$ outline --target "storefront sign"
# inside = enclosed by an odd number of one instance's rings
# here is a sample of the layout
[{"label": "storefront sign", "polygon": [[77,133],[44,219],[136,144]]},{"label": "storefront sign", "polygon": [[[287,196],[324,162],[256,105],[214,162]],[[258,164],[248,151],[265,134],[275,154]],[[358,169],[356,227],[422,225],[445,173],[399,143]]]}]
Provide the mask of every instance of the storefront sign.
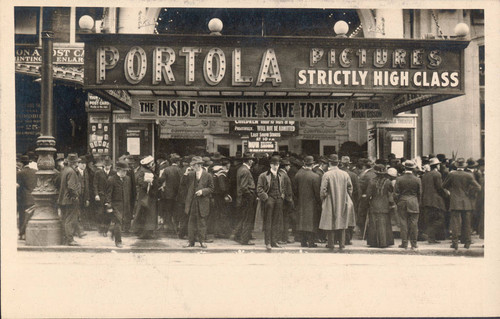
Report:
[{"label": "storefront sign", "polygon": [[329,121],[334,120],[361,120],[372,119],[385,120],[392,119],[392,108],[390,103],[381,99],[362,101],[327,99],[321,100],[295,100],[227,99],[193,99],[170,97],[162,97],[142,98],[132,97],[133,104],[130,117],[138,119],[201,119],[246,120],[254,119],[299,121],[312,119]]},{"label": "storefront sign", "polygon": [[[84,50],[83,45],[79,45],[69,46],[62,44],[54,43],[53,53],[52,57],[52,61],[54,64],[77,65],[84,65]],[[42,64],[42,48],[38,47],[30,46],[24,46],[20,45],[15,48],[15,63],[36,64]]]},{"label": "storefront sign", "polygon": [[468,41],[445,40],[372,39],[317,37],[273,37],[146,35],[116,35],[94,34],[81,37],[85,40],[85,87],[90,88],[107,88],[161,90],[187,90],[234,91],[337,92],[410,93],[464,94],[464,48],[468,45]]},{"label": "storefront sign", "polygon": [[85,103],[86,109],[87,112],[92,111],[105,111],[109,112],[111,109],[111,103],[105,100],[98,96],[88,93],[87,102]]},{"label": "storefront sign", "polygon": [[294,121],[270,120],[240,120],[230,122],[229,125],[230,133],[234,135],[245,136],[258,141],[270,141],[284,137],[296,136],[298,133],[298,122]]}]

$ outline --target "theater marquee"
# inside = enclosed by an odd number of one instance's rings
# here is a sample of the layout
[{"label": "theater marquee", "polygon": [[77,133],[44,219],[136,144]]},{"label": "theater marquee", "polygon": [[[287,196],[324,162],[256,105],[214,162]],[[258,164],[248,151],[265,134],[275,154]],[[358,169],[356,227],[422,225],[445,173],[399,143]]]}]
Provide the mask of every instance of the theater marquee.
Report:
[{"label": "theater marquee", "polygon": [[375,39],[316,37],[274,37],[147,35],[104,35],[94,34],[81,37],[85,42],[85,87],[91,89],[174,90],[270,92],[357,92],[381,94],[397,94],[417,92],[421,94],[464,94],[464,76],[463,57],[468,41],[441,40]]}]

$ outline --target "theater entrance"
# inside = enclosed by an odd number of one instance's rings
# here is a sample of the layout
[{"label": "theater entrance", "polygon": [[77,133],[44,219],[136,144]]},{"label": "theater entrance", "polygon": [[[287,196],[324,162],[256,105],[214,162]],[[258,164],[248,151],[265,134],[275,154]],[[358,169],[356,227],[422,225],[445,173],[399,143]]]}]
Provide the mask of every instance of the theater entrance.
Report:
[{"label": "theater entrance", "polygon": [[192,155],[203,155],[206,150],[206,144],[207,144],[205,139],[159,139],[158,151],[162,154],[167,154],[176,153],[181,156]]}]

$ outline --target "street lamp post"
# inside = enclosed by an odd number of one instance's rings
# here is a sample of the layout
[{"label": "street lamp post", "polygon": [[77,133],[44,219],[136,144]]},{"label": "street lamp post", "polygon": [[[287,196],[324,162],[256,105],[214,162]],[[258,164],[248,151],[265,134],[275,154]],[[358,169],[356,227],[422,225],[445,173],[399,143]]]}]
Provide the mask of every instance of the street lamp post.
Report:
[{"label": "street lamp post", "polygon": [[37,179],[37,185],[32,193],[35,203],[35,207],[34,214],[27,226],[26,233],[26,245],[35,246],[43,246],[60,245],[62,241],[62,234],[61,223],[57,213],[56,206],[58,191],[54,184],[54,179],[57,173],[54,169],[54,157],[56,142],[54,136],[53,83],[52,53],[53,51],[53,32],[47,31],[42,31],[42,50],[41,87],[41,134],[37,140],[37,147],[36,151],[39,156],[37,161],[38,169],[36,173]]}]

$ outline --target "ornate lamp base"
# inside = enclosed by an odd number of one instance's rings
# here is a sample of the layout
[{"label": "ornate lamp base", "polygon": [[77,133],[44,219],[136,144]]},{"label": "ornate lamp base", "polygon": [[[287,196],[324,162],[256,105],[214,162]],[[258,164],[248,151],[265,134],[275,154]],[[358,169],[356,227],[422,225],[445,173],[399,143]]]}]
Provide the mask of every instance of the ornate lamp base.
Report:
[{"label": "ornate lamp base", "polygon": [[40,136],[37,141],[38,148],[36,150],[39,155],[37,163],[38,167],[37,176],[37,185],[32,193],[35,203],[35,209],[34,214],[27,226],[26,231],[26,245],[33,246],[41,246],[62,245],[62,233],[61,222],[56,210],[56,204],[58,192],[54,184],[54,179],[57,173],[54,169],[54,162],[53,155],[56,151],[55,146],[55,139],[51,136]]}]

